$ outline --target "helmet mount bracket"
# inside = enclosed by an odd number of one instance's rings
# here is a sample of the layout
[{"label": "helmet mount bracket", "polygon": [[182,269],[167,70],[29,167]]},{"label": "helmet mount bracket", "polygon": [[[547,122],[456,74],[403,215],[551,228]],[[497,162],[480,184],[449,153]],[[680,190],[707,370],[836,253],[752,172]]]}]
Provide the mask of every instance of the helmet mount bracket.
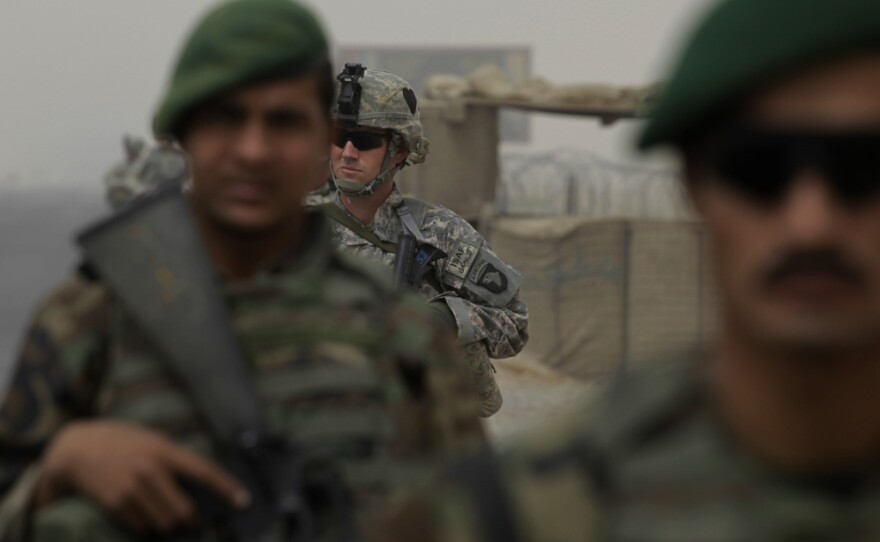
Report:
[{"label": "helmet mount bracket", "polygon": [[349,128],[353,128],[357,127],[361,100],[362,87],[359,81],[364,75],[366,69],[362,64],[356,63],[346,63],[343,71],[336,77],[340,84],[340,91],[337,103],[338,112],[337,115],[337,121],[340,126]]}]

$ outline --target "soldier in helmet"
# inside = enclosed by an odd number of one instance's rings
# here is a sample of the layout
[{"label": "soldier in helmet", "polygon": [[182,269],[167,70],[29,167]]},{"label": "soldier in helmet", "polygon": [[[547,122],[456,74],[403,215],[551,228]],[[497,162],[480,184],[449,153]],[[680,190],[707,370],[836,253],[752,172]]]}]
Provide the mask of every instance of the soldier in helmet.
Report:
[{"label": "soldier in helmet", "polygon": [[[195,360],[180,359],[145,326],[126,291],[104,274],[84,271],[62,284],[41,304],[24,339],[9,390],[0,407],[0,541],[97,541],[156,540],[171,534],[174,540],[267,540],[242,528],[278,534],[274,541],[308,529],[309,539],[351,539],[353,527],[410,480],[418,479],[435,457],[485,443],[466,368],[456,358],[452,333],[437,326],[420,298],[395,292],[383,266],[335,251],[328,218],[302,208],[303,195],[323,181],[332,130],[333,75],[324,30],[309,10],[292,0],[234,0],[216,5],[195,28],[184,45],[154,121],[156,136],[175,138],[187,153],[193,172],[186,202],[195,238],[203,240],[206,272],[220,291],[215,297],[228,315],[231,339],[242,353],[236,376],[210,366],[212,360],[200,358],[202,371],[194,374]],[[145,309],[179,324],[199,344],[211,315],[199,313],[200,286],[178,279],[171,268],[157,266],[153,274],[168,295]],[[260,450],[283,456],[283,468],[256,478],[239,477],[233,453]],[[270,516],[245,525],[238,520],[268,499]],[[243,415],[261,423],[232,427],[236,434],[222,434],[217,427]],[[248,393],[224,396],[216,391],[220,383]],[[133,238],[149,237],[150,229],[124,229]],[[266,490],[277,478],[291,482],[280,491]],[[324,493],[305,493],[317,484]]]},{"label": "soldier in helmet", "polygon": [[161,140],[153,147],[148,148],[144,140],[126,135],[123,139],[124,161],[114,166],[105,177],[106,198],[112,209],[116,209],[139,196],[146,194],[167,183],[173,183],[183,186],[187,177],[187,163],[185,154],[173,141]]},{"label": "soldier in helmet", "polygon": [[[440,321],[456,332],[459,346],[469,363],[482,404],[482,416],[490,416],[500,409],[502,401],[489,358],[506,358],[518,354],[527,343],[527,308],[518,295],[520,275],[496,255],[482,236],[466,221],[447,208],[402,195],[394,182],[395,174],[406,166],[424,162],[428,153],[428,142],[423,135],[416,96],[408,82],[393,74],[350,63],[338,77],[337,92],[333,113],[337,129],[331,152],[331,176],[337,190],[334,202],[324,207],[335,220],[334,232],[337,243],[346,251],[381,261],[389,266],[407,266],[400,258],[413,258],[411,266],[421,268],[412,286],[429,300],[429,306]],[[415,250],[405,257],[395,253],[401,233],[414,239]]]},{"label": "soldier in helmet", "polygon": [[[655,107],[640,141],[641,147],[671,146],[682,160],[684,184],[703,219],[720,299],[721,332],[711,350],[657,361],[654,371],[625,373],[603,400],[508,452],[499,465],[488,459],[468,461],[450,470],[450,490],[419,518],[416,506],[407,513],[427,541],[428,522],[438,519],[441,527],[434,540],[475,541],[687,541],[880,540],[880,136],[880,2],[873,0],[724,0],[716,3],[691,39]],[[391,540],[409,540],[411,532],[401,528]]]}]

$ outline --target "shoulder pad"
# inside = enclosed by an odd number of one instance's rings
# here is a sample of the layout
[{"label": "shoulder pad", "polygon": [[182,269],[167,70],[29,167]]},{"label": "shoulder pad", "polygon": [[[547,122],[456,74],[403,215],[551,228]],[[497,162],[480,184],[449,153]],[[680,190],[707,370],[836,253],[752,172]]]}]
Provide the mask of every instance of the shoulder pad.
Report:
[{"label": "shoulder pad", "polygon": [[410,210],[415,221],[420,227],[423,225],[428,209],[431,205],[421,199],[409,196],[404,196],[403,198],[404,202]]}]

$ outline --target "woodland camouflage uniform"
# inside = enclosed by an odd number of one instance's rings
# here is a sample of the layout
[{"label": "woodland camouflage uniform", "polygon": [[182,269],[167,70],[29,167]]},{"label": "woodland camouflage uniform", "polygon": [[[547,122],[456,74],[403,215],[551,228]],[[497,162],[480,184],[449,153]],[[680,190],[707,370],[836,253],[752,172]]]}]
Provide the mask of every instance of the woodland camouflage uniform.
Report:
[{"label": "woodland camouflage uniform", "polygon": [[[287,255],[249,281],[225,283],[226,300],[272,427],[317,454],[339,459],[363,513],[417,473],[431,459],[478,444],[482,439],[470,385],[452,358],[453,346],[437,333],[420,299],[404,298],[390,305],[392,290],[385,270],[331,250],[329,224],[322,216],[312,216],[313,237],[305,248]],[[7,498],[0,509],[3,534],[24,523],[43,447],[67,424],[79,419],[106,418],[158,429],[187,447],[216,458],[217,452],[193,405],[117,302],[100,283],[77,276],[61,286],[41,305],[26,337],[0,417],[0,487]],[[102,516],[70,514],[85,507],[73,497],[39,512],[32,522],[38,540],[59,540],[50,534],[74,533],[77,521],[105,521]],[[422,384],[408,385],[398,371],[400,362],[422,371]]]},{"label": "woodland camouflage uniform", "polygon": [[[333,462],[353,496],[358,519],[370,516],[374,508],[402,487],[421,478],[431,460],[485,443],[467,370],[456,360],[452,336],[439,329],[421,299],[393,293],[387,268],[334,251],[330,223],[323,215],[309,213],[302,242],[246,280],[221,280],[224,298],[269,428],[295,442],[307,465]],[[184,447],[217,459],[221,454],[194,402],[114,294],[99,281],[82,272],[59,286],[39,307],[22,344],[9,391],[0,407],[0,540],[136,540],[94,504],[75,493],[33,513],[31,508],[44,450],[61,429],[79,420],[107,419],[157,430]],[[180,56],[172,83],[153,125],[157,135],[176,135],[191,109],[221,93],[272,77],[296,76],[318,59],[326,59],[328,47],[319,24],[309,12],[290,0],[232,0],[212,10],[194,31]],[[198,540],[214,540],[216,534],[209,525]]]}]

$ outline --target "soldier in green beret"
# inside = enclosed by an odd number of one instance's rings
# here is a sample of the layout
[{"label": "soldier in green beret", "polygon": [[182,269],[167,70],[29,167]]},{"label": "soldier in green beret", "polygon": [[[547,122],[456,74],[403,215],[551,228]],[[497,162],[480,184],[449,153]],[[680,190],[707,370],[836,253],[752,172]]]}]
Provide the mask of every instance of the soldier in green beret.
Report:
[{"label": "soldier in green beret", "polygon": [[[244,370],[269,431],[292,444],[303,488],[315,472],[342,481],[326,499],[349,507],[321,517],[323,502],[307,501],[302,493],[273,505],[296,514],[297,525],[258,526],[273,533],[309,532],[313,539],[351,539],[344,522],[356,525],[402,485],[418,479],[435,457],[485,444],[469,376],[454,354],[454,337],[436,324],[421,300],[395,295],[386,268],[333,251],[329,220],[302,207],[303,197],[322,182],[332,131],[333,75],[324,31],[309,10],[290,0],[234,0],[217,6],[200,21],[185,43],[153,124],[156,136],[176,139],[189,156],[191,179],[187,199],[195,227],[203,242],[245,362]],[[223,375],[206,374],[203,383],[182,382],[163,350],[157,348],[111,283],[82,273],[63,283],[41,304],[23,342],[10,388],[0,409],[0,540],[87,541],[155,540],[166,534],[177,540],[234,540],[233,521],[252,507],[258,495],[226,467],[229,453],[191,392],[195,386],[213,387]],[[243,432],[241,447],[264,445],[266,435]],[[175,280],[166,270],[156,269],[156,280]],[[236,397],[227,397],[224,411],[236,410]]]},{"label": "soldier in green beret", "polygon": [[451,467],[434,497],[409,502],[400,517],[377,536],[384,540],[404,540],[433,524],[434,541],[519,541],[650,540],[689,541],[880,540],[880,133],[880,3],[875,0],[725,0],[717,3],[690,39],[639,141],[642,148],[670,145],[681,158],[684,184],[704,222],[721,303],[721,327],[716,342],[700,353],[673,356],[647,373],[625,373],[600,401],[505,453],[500,461],[477,457]]}]

